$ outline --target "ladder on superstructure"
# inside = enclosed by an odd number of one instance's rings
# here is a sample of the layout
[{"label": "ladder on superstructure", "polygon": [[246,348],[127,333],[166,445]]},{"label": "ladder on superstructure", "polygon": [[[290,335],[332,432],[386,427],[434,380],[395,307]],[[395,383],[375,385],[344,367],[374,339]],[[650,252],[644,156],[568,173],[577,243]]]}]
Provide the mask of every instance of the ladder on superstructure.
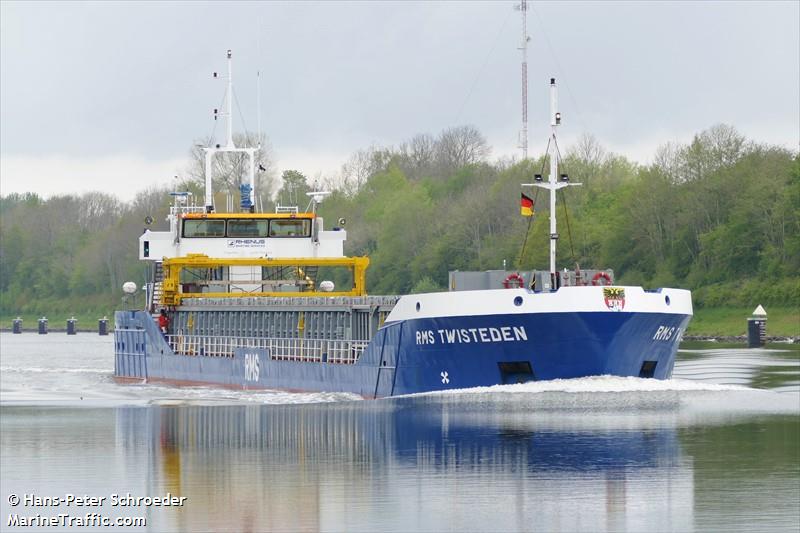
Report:
[{"label": "ladder on superstructure", "polygon": [[159,307],[160,307],[162,298],[164,274],[162,262],[157,261],[153,263],[154,272],[153,274],[152,289],[150,307],[149,309],[151,313],[156,314]]}]

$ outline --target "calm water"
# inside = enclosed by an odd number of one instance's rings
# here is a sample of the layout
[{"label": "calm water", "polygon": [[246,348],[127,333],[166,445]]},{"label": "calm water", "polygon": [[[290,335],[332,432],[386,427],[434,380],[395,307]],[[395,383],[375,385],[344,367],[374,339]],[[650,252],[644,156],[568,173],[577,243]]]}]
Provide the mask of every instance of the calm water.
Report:
[{"label": "calm water", "polygon": [[[0,335],[0,531],[38,530],[8,522],[16,517],[64,515],[89,520],[92,513],[113,519],[144,518],[147,526],[109,528],[122,531],[686,531],[799,531],[800,515],[800,350],[788,345],[755,350],[706,344],[682,351],[673,381],[597,378],[520,385],[365,402],[346,394],[245,393],[202,388],[183,389],[146,385],[124,386],[113,383],[112,340],[88,334]],[[69,495],[106,498],[97,505],[35,505],[26,495],[65,497]],[[120,505],[114,495],[136,497],[184,497],[183,506]],[[102,528],[46,527],[39,530],[93,530]],[[13,495],[22,500],[12,507]]]}]

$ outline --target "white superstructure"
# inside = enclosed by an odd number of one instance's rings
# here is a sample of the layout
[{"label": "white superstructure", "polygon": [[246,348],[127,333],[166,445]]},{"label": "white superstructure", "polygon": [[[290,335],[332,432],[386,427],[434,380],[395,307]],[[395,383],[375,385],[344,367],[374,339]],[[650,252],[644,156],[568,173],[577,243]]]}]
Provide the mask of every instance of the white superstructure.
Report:
[{"label": "white superstructure", "polygon": [[171,229],[167,231],[146,230],[139,238],[139,260],[160,261],[164,258],[184,257],[190,254],[202,254],[210,257],[229,258],[239,257],[243,258],[264,257],[270,258],[333,257],[344,257],[343,244],[346,239],[346,231],[342,228],[323,230],[323,219],[312,213],[302,213],[294,215],[278,214],[225,214],[183,213],[178,212],[169,215]]}]

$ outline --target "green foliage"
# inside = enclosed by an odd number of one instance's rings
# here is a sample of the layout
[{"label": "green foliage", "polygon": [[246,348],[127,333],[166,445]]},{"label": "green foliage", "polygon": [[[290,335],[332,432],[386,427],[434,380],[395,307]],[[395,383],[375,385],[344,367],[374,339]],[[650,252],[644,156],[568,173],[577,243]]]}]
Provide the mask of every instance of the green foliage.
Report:
[{"label": "green foliage", "polygon": [[411,294],[415,294],[435,292],[440,292],[444,290],[441,286],[436,283],[431,277],[425,276],[415,283],[410,292]]},{"label": "green foliage", "polygon": [[285,170],[282,175],[282,185],[277,195],[278,203],[285,206],[297,206],[301,209],[304,209],[309,200],[306,193],[310,191],[306,176],[300,172],[295,170]]},{"label": "green foliage", "polygon": [[[45,200],[33,195],[11,195],[0,199],[0,315],[63,313],[67,315],[93,310],[102,316],[112,314],[122,295],[121,284],[130,279],[141,285],[143,278],[143,266],[138,260],[138,238],[144,227],[144,218],[149,215],[157,221],[163,221],[168,211],[168,192],[165,188],[141,192],[131,204],[123,204],[113,197],[102,193],[87,193],[80,196],[55,196]],[[165,230],[162,222],[154,227]]]},{"label": "green foliage", "polygon": [[[720,305],[731,297],[747,306],[748,296],[764,295],[763,301],[793,305],[797,298],[793,278],[800,269],[800,174],[798,155],[779,148],[749,143],[732,128],[720,124],[698,134],[688,146],[662,146],[652,165],[640,167],[618,155],[607,153],[591,138],[584,138],[562,159],[562,169],[584,186],[569,189],[559,201],[559,268],[579,266],[586,268],[614,268],[620,281],[649,287],[678,286],[698,290],[698,305]],[[507,166],[476,163],[430,177],[410,179],[394,162],[369,177],[355,195],[334,197],[323,207],[328,219],[344,216],[348,221],[347,252],[352,255],[371,255],[370,282],[372,292],[406,293],[427,277],[446,287],[447,271],[502,268],[504,259],[509,268],[548,268],[548,202],[545,194],[536,197],[535,217],[531,220],[518,216],[520,183],[531,181],[532,174],[547,168],[547,157]],[[565,203],[568,208],[569,226],[562,210]],[[715,296],[719,284],[729,288]],[[395,159],[403,162],[402,152]]]},{"label": "green foliage", "polygon": [[[747,334],[747,321],[755,307],[743,307],[724,306],[711,308],[696,308],[686,333],[688,335],[739,336]],[[765,306],[767,313],[767,336],[773,336],[796,337],[800,336],[800,307]]]},{"label": "green foliage", "polygon": [[733,306],[753,309],[758,305],[789,305],[800,308],[800,277],[793,277],[778,279],[767,277],[761,279],[753,278],[722,283],[717,283],[697,288],[693,292],[693,301],[695,306],[699,308],[711,308]]},{"label": "green foliage", "polygon": [[[562,157],[562,168],[579,187],[569,187],[559,201],[558,268],[613,268],[620,282],[648,287],[674,286],[692,289],[697,310],[731,306],[753,309],[758,304],[797,309],[800,298],[800,156],[783,149],[750,143],[728,126],[715,126],[697,135],[688,146],[668,145],[659,149],[651,165],[639,166],[618,155],[605,152],[593,138],[585,137]],[[374,295],[441,290],[447,286],[448,271],[510,268],[549,268],[549,205],[547,194],[526,190],[536,201],[532,220],[519,215],[520,186],[548,166],[547,156],[516,163],[486,163],[484,142],[478,133],[466,128],[441,138],[418,136],[396,150],[374,148],[351,161],[348,168],[352,179],[334,191],[319,208],[328,230],[346,218],[346,255],[371,257],[367,284]],[[144,269],[137,259],[137,241],[145,215],[152,215],[163,231],[168,204],[167,190],[145,190],[129,205],[99,193],[43,199],[34,194],[0,196],[0,314],[51,312],[66,306],[66,313],[89,309],[111,309],[119,302],[121,284],[128,279],[141,283]],[[287,170],[276,202],[305,204],[309,185],[303,173]],[[333,271],[328,277],[342,287],[351,281]],[[203,195],[196,185],[185,184],[181,187]],[[562,210],[567,205],[569,226]]]}]

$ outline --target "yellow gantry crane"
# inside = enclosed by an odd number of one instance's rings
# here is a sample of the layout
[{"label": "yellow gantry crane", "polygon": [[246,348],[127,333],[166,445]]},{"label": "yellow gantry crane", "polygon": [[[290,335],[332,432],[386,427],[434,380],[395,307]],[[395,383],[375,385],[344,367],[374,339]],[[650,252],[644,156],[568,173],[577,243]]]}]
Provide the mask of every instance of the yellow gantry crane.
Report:
[{"label": "yellow gantry crane", "polygon": [[[369,257],[299,258],[213,258],[200,254],[190,254],[184,257],[174,258],[164,258],[163,263],[164,278],[161,299],[161,305],[175,306],[180,305],[182,300],[188,298],[224,298],[249,296],[256,297],[321,297],[344,296],[366,296],[366,270],[369,264]],[[301,272],[302,267],[346,267],[352,269],[353,279],[353,287],[346,291],[332,291],[328,292],[316,290],[315,284],[303,273],[301,282],[313,289],[306,291],[258,291],[236,292],[227,291],[221,292],[184,292],[181,280],[181,272],[187,269],[215,269],[221,267],[295,267]],[[220,286],[243,285],[264,286],[274,285],[276,280],[255,279],[243,280],[223,280],[203,281],[202,284]]]}]

